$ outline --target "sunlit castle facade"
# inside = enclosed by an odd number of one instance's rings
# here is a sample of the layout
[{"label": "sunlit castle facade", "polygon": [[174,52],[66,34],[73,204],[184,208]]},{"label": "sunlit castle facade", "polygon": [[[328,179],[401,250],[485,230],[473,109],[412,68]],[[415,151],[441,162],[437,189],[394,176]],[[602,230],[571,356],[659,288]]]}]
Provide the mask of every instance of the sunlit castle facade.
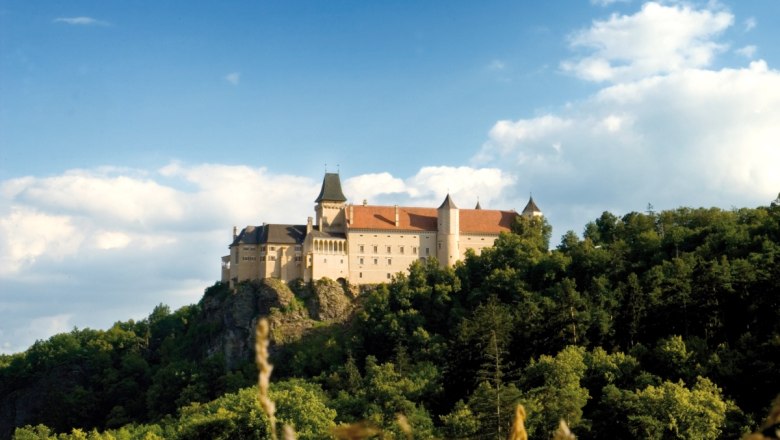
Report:
[{"label": "sunlit castle facade", "polygon": [[[434,257],[444,266],[450,266],[464,257],[467,249],[472,249],[477,255],[485,248],[493,245],[501,232],[508,232],[518,214],[513,210],[506,211],[481,209],[479,202],[474,209],[459,209],[448,194],[439,208],[430,208],[349,204],[342,191],[339,174],[326,172],[319,195],[315,201],[315,218],[309,217],[305,225],[266,224],[259,226],[248,226],[239,232],[235,226],[229,255],[222,257],[222,281],[232,284],[246,280],[276,278],[285,281],[300,279],[307,281],[323,278],[343,279],[353,284],[365,284],[385,282],[398,272],[406,272],[412,262]],[[522,212],[522,216],[542,216],[532,197]]]}]

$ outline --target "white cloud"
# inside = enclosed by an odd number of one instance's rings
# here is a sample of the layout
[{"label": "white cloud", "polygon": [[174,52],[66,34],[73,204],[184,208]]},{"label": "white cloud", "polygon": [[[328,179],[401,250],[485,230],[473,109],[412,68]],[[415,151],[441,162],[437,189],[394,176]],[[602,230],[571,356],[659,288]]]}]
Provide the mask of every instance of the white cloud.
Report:
[{"label": "white cloud", "polygon": [[747,58],[752,59],[757,51],[757,47],[754,45],[748,45],[734,51],[738,54],[746,57]]},{"label": "white cloud", "polygon": [[[313,213],[314,201],[320,189],[321,179],[272,173],[268,169],[216,164],[188,165],[176,162],[152,171],[112,168],[67,171],[60,175],[41,178],[30,176],[0,182],[0,280],[4,294],[0,299],[0,353],[22,350],[36,339],[77,327],[105,327],[117,320],[144,318],[160,301],[176,307],[197,301],[204,288],[219,278],[220,257],[227,252],[233,226],[259,225],[264,222],[304,224]],[[479,197],[485,207],[502,197],[514,182],[514,177],[496,168],[448,167],[424,167],[411,177],[397,177],[387,173],[364,174],[342,180],[349,201],[408,205],[437,207],[448,190],[463,207],[471,207]]]},{"label": "white cloud", "polygon": [[12,206],[9,212],[5,213],[0,219],[0,276],[18,271],[24,266],[33,264],[39,257],[46,257],[52,259],[59,259],[74,254],[85,238],[84,234],[70,217],[56,214],[42,212],[30,207]]},{"label": "white cloud", "polygon": [[632,0],[590,0],[591,4],[603,7],[606,7],[616,3],[627,3],[631,1]]},{"label": "white cloud", "polygon": [[63,23],[71,25],[86,26],[108,26],[111,24],[109,22],[95,19],[91,17],[80,16],[78,17],[60,17],[53,20],[53,22],[58,23]]},{"label": "white cloud", "polygon": [[744,28],[745,32],[747,32],[753,29],[757,26],[757,21],[754,17],[750,17],[744,20]]},{"label": "white cloud", "polygon": [[346,179],[344,186],[345,195],[356,204],[366,200],[371,204],[396,204],[412,206],[434,207],[441,203],[448,193],[459,203],[463,202],[463,207],[470,207],[480,199],[483,205],[496,200],[502,200],[507,190],[514,182],[514,176],[497,168],[486,168],[439,166],[428,166],[420,169],[415,175],[405,179],[395,177],[388,173],[365,174]]},{"label": "white cloud", "polygon": [[[588,99],[543,117],[510,121],[498,121],[490,132],[489,139],[474,159],[476,163],[499,165],[516,173],[519,187],[543,187],[544,197],[537,197],[561,217],[560,222],[581,227],[581,221],[561,218],[567,215],[581,215],[588,207],[640,209],[649,201],[660,208],[672,208],[682,205],[747,206],[768,202],[780,187],[779,163],[780,115],[780,72],[768,68],[764,61],[756,61],[747,68],[714,70],[690,69],[606,87]],[[560,144],[560,150],[549,147]],[[565,200],[566,204],[554,205]]]},{"label": "white cloud", "polygon": [[237,85],[240,83],[241,73],[239,72],[233,72],[228,74],[223,78],[227,81],[233,85]]},{"label": "white cloud", "polygon": [[561,62],[562,69],[584,79],[592,81],[620,81],[673,72],[688,68],[698,68],[710,65],[715,55],[727,47],[712,40],[732,24],[734,16],[726,11],[695,10],[688,6],[680,5],[667,6],[656,2],[647,2],[640,11],[632,15],[612,14],[608,20],[594,21],[590,28],[577,32],[570,36],[570,43],[573,49],[584,49],[590,51],[589,55]]}]

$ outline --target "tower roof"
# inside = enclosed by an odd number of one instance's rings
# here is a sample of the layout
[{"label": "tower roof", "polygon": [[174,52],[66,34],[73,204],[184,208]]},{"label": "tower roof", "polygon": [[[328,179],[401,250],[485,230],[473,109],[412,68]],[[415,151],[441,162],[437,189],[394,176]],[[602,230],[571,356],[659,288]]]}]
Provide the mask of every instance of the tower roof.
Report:
[{"label": "tower roof", "polygon": [[524,215],[530,215],[534,213],[540,213],[542,212],[535,203],[532,196],[531,196],[527,204],[523,210],[522,213]]},{"label": "tower roof", "polygon": [[438,208],[439,210],[444,209],[458,209],[458,208],[454,203],[451,198],[449,194],[448,193],[444,201],[440,207]]},{"label": "tower roof", "polygon": [[477,203],[474,209],[476,210],[480,210],[482,209],[479,201],[477,201]]},{"label": "tower roof", "polygon": [[324,201],[346,202],[346,199],[341,188],[340,178],[338,173],[326,173],[323,179],[322,187],[319,195],[315,201],[317,203]]}]

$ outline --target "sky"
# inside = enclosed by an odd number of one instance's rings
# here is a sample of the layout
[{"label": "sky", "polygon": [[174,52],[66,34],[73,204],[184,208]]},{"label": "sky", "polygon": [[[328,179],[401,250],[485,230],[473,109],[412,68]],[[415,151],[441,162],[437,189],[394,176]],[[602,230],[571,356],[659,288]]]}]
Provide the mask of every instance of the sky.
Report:
[{"label": "sky", "polygon": [[37,340],[77,328],[109,328],[113,322],[145,318],[160,302],[175,308],[197,302],[205,289],[220,278],[220,256],[227,254],[233,226],[285,223],[302,224],[311,216],[324,171],[340,173],[346,197],[356,203],[438,206],[448,192],[458,206],[522,210],[531,194],[553,227],[553,247],[568,230],[579,233],[605,210],[620,216],[633,211],[715,206],[725,208],[767,206],[780,192],[780,33],[778,0],[722,1],[553,0],[549,1],[309,1],[137,2],[0,0],[0,353],[21,352]]}]

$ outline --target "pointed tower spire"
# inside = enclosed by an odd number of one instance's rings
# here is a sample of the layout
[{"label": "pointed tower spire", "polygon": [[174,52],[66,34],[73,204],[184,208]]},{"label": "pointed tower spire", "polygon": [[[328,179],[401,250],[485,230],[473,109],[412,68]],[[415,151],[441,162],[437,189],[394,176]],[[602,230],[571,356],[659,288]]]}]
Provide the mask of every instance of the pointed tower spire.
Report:
[{"label": "pointed tower spire", "polygon": [[531,195],[527,204],[523,210],[522,215],[527,217],[542,216],[542,212],[535,203]]},{"label": "pointed tower spire", "polygon": [[340,178],[338,173],[326,173],[324,177],[320,193],[314,203],[319,203],[323,201],[336,202],[344,202],[348,199],[344,195],[341,187]]},{"label": "pointed tower spire", "polygon": [[452,199],[448,193],[444,201],[440,207],[438,208],[439,210],[444,209],[458,209],[458,207],[453,203]]}]

